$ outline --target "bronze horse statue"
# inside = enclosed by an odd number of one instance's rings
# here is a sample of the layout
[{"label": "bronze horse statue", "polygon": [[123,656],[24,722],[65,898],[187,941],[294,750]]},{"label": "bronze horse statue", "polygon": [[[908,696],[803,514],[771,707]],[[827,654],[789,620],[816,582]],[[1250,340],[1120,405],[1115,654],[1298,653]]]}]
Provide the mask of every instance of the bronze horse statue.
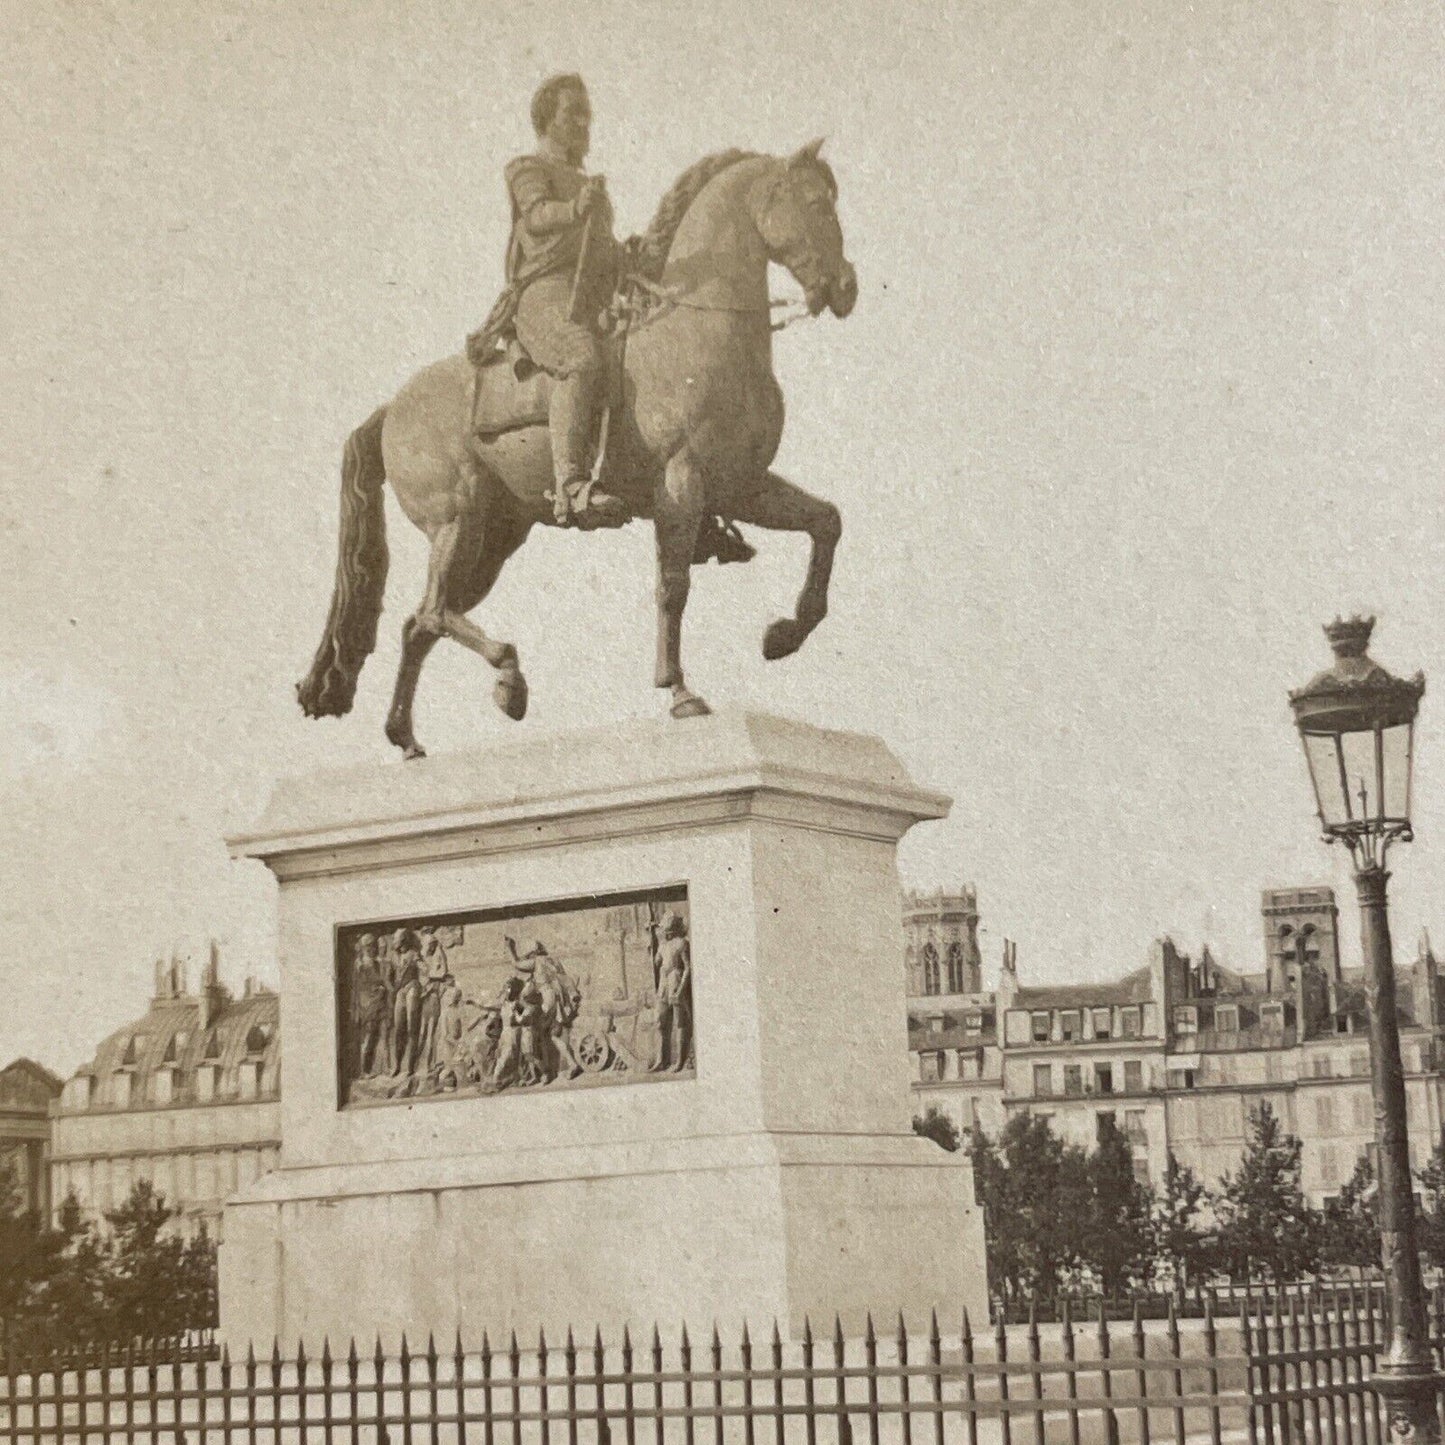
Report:
[{"label": "bronze horse statue", "polygon": [[[809,534],[812,552],[793,617],[773,621],[763,637],[765,659],[792,655],[825,616],[831,568],[842,525],[837,508],[770,471],[783,427],[784,401],[772,368],[772,323],[767,281],[769,262],[783,264],[803,288],[809,314],[849,315],[857,299],[856,274],[844,254],[835,180],[816,142],[785,158],[726,151],[698,162],[677,179],[635,251],[665,300],[628,333],[623,359],[622,400],[611,421],[604,485],[639,517],[652,517],[656,531],[657,686],[670,689],[673,717],[705,715],[708,705],[686,685],[681,659],[681,626],[700,529],[713,518]],[[479,653],[497,670],[494,701],[513,720],[526,713],[527,686],[514,645],[490,637],[466,616],[490,591],[503,565],[537,523],[551,523],[552,465],[546,424],[481,439],[470,424],[475,369],[461,353],[426,367],[350,435],[343,458],[339,561],[325,634],[297,698],[309,717],[348,713],[361,667],[374,646],[388,563],[381,486],[389,478],[401,508],[431,542],[428,576],[422,604],[402,627],[402,652],[385,733],[410,758],[424,755],[413,732],[413,700],[421,668],[434,643],[444,635]]]}]

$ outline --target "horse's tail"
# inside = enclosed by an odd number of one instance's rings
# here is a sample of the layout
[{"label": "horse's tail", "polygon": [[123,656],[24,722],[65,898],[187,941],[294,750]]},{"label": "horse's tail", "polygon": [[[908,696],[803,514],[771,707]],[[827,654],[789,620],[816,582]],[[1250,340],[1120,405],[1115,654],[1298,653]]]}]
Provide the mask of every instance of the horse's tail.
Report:
[{"label": "horse's tail", "polygon": [[387,408],[381,407],[350,435],[343,454],[339,548],[335,585],[324,634],[308,674],[296,687],[301,710],[309,717],[342,716],[351,709],[358,677],[365,660],[374,648],[388,566],[382,486],[386,480],[380,439]]}]

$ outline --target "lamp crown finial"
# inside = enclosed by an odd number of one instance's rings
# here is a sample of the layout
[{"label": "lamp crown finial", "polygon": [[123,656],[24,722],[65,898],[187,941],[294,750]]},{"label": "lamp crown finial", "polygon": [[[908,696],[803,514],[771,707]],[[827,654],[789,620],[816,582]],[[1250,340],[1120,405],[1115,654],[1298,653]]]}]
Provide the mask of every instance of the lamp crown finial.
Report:
[{"label": "lamp crown finial", "polygon": [[1325,625],[1324,632],[1337,658],[1363,657],[1366,653],[1376,619],[1372,616],[1368,617],[1357,615],[1347,620],[1340,617]]}]

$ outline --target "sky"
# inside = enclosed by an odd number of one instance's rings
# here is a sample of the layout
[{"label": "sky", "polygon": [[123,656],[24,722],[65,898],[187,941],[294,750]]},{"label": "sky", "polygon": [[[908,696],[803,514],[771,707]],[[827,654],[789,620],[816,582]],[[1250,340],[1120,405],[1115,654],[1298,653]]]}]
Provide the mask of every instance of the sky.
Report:
[{"label": "sky", "polygon": [[[507,216],[500,168],[531,143],[527,101],[544,74],[580,68],[593,90],[593,167],[606,175],[622,232],[641,230],[673,176],[702,154],[733,145],[781,154],[823,134],[862,296],[853,316],[791,327],[775,349],[789,415],[777,469],[839,504],[845,525],[828,620],[795,659],[765,665],[759,639],[797,591],[806,544],[758,533],[753,564],[697,573],[685,625],[689,682],[715,705],[770,710],[885,737],[919,781],[955,797],[953,816],[905,838],[899,864],[909,886],[979,886],[987,977],[1011,937],[1026,981],[1077,981],[1138,967],[1159,934],[1248,969],[1260,964],[1259,890],[1325,880],[1339,890],[1348,963],[1359,955],[1346,860],[1321,846],[1285,695],[1329,660],[1319,625],[1339,612],[1378,613],[1377,660],[1445,681],[1441,468],[1445,455],[1445,39],[1436,2],[989,0],[486,5],[461,0],[144,4],[48,0],[0,7],[0,557],[0,916],[10,955],[0,1049],[70,1071],[149,998],[152,958],[220,938],[225,973],[275,979],[272,881],[259,864],[230,862],[221,838],[257,815],[277,776],[395,756],[381,734],[403,619],[421,597],[425,545],[388,500],[392,567],[380,640],[348,719],[305,721],[292,692],[320,636],[334,569],[338,468],[345,436],[421,366],[458,348],[498,290]],[[652,539],[640,525],[602,537],[536,533],[474,617],[522,651],[535,736],[664,712],[652,680]],[[1445,918],[1445,714],[1427,692],[1419,731],[1415,845],[1398,851],[1391,900],[1398,949]],[[418,733],[433,752],[479,748],[519,730],[492,707],[482,660],[445,643],[432,654],[418,694]]]}]

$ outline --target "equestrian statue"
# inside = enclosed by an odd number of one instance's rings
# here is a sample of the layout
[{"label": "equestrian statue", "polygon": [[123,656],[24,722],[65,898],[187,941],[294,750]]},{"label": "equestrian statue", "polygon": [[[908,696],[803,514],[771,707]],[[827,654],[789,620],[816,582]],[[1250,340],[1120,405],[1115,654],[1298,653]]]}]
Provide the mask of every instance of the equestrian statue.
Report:
[{"label": "equestrian statue", "polygon": [[844,255],[835,178],[815,142],[784,158],[731,150],[705,157],[678,177],[644,235],[617,243],[604,178],[583,173],[592,114],[582,78],[567,74],[545,81],[531,103],[539,149],[505,168],[513,217],[504,291],[465,351],[423,369],[350,435],[343,456],[339,560],[326,632],[297,696],[307,716],[341,716],[351,709],[360,669],[375,645],[388,565],[382,489],[388,479],[404,513],[430,540],[430,560],[422,604],[403,624],[401,657],[385,733],[408,759],[423,756],[411,719],[420,669],[435,642],[445,636],[480,654],[497,672],[494,701],[513,720],[525,716],[529,692],[514,645],[491,637],[468,618],[536,524],[593,530],[651,517],[656,533],[657,686],[669,689],[674,718],[707,714],[707,703],[687,687],[681,660],[681,625],[694,563],[747,561],[754,555],[735,524],[808,533],[812,551],[794,614],[767,627],[761,649],[768,660],[792,655],[825,616],[832,561],[842,528],[837,508],[769,470],[781,438],[784,407],[771,356],[776,304],[768,296],[768,264],[785,266],[803,289],[807,315],[849,315],[857,299],[856,274]]}]

